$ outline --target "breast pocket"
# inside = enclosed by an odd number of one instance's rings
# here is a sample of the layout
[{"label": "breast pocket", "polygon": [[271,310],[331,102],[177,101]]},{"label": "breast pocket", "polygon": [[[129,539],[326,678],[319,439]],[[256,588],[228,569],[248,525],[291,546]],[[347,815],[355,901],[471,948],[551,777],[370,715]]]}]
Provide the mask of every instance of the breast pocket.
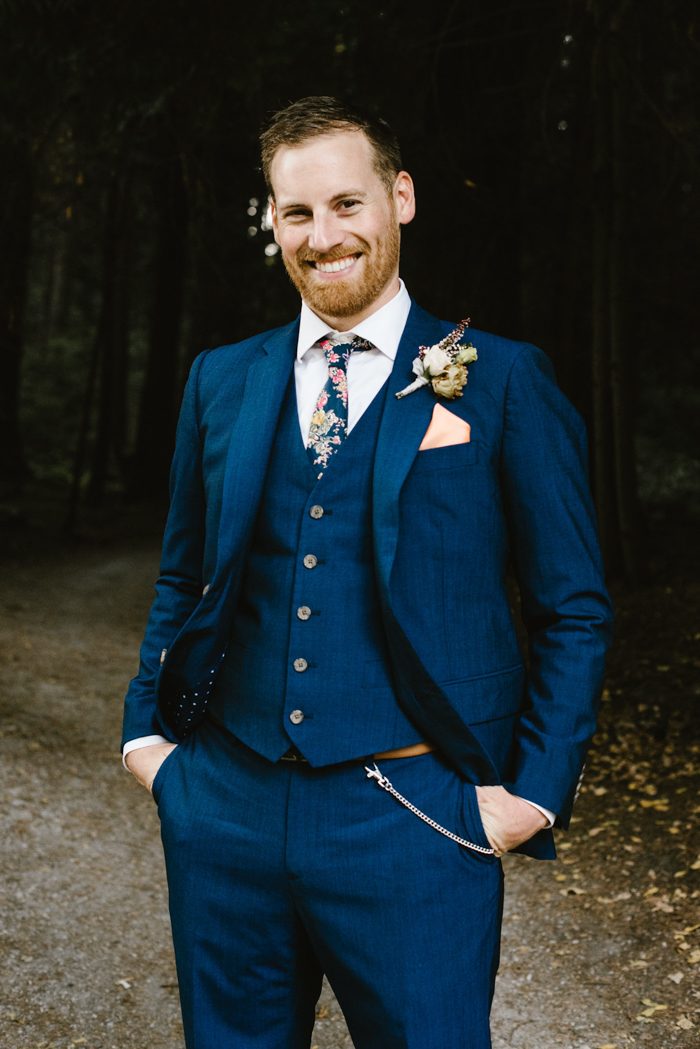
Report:
[{"label": "breast pocket", "polygon": [[479,461],[479,445],[476,441],[423,450],[418,452],[411,468],[410,474],[415,475],[443,470],[458,469],[472,465]]}]

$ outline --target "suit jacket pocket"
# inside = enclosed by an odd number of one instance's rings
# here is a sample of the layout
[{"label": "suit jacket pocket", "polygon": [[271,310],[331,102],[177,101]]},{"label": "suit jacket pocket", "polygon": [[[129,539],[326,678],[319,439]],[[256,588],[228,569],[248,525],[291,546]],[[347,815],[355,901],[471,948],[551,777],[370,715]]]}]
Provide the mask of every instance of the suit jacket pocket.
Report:
[{"label": "suit jacket pocket", "polygon": [[477,441],[468,442],[428,449],[418,452],[411,468],[411,474],[440,470],[457,469],[475,464],[479,459],[479,445]]},{"label": "suit jacket pocket", "polygon": [[448,698],[452,706],[466,725],[474,725],[519,712],[522,707],[524,698],[525,669],[521,664],[498,671],[476,677],[439,682],[439,686]]}]

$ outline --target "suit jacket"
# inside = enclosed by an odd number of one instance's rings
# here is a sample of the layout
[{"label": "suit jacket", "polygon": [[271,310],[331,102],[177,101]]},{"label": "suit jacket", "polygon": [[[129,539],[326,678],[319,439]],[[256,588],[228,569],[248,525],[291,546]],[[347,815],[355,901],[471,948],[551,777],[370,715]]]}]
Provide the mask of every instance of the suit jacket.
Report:
[{"label": "suit jacket", "polygon": [[[604,583],[587,477],[585,433],[579,416],[557,388],[548,359],[537,348],[473,330],[467,334],[479,353],[461,398],[440,403],[471,425],[470,442],[418,451],[437,399],[428,386],[400,400],[393,395],[411,380],[411,365],[419,346],[439,342],[452,327],[413,304],[394,364],[375,451],[372,514],[377,585],[398,699],[417,726],[465,776],[482,783],[499,783],[557,813],[560,825],[567,825],[595,720],[612,617]],[[125,698],[124,740],[157,732],[174,740],[172,705],[209,688],[226,645],[279,411],[296,353],[298,320],[287,326],[199,356],[193,365],[183,400],[171,476],[171,505],[165,530],[161,571],[141,653],[141,667]],[[528,652],[521,654],[509,606],[506,576],[511,564],[519,585]],[[550,832],[542,832],[522,849],[540,857],[553,855]]]}]

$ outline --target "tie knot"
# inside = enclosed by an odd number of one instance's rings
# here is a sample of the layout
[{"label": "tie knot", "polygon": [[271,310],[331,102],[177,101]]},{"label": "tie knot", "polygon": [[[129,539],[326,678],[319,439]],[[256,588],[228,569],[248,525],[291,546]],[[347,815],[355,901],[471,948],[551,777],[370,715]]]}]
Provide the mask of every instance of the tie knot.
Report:
[{"label": "tie knot", "polygon": [[323,350],[328,362],[329,366],[341,367],[345,371],[350,355],[355,352],[361,352],[373,348],[373,344],[367,340],[350,333],[343,333],[325,337],[320,340],[319,344]]}]

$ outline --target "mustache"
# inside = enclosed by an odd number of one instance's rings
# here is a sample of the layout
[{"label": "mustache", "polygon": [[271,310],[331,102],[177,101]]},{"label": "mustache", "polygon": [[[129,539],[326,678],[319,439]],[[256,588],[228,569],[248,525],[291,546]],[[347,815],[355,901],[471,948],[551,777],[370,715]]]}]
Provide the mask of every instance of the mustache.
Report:
[{"label": "mustache", "polygon": [[328,263],[342,259],[351,255],[366,254],[366,249],[359,244],[340,247],[328,252],[317,252],[307,248],[301,248],[297,253],[296,257],[298,262],[307,263]]}]

